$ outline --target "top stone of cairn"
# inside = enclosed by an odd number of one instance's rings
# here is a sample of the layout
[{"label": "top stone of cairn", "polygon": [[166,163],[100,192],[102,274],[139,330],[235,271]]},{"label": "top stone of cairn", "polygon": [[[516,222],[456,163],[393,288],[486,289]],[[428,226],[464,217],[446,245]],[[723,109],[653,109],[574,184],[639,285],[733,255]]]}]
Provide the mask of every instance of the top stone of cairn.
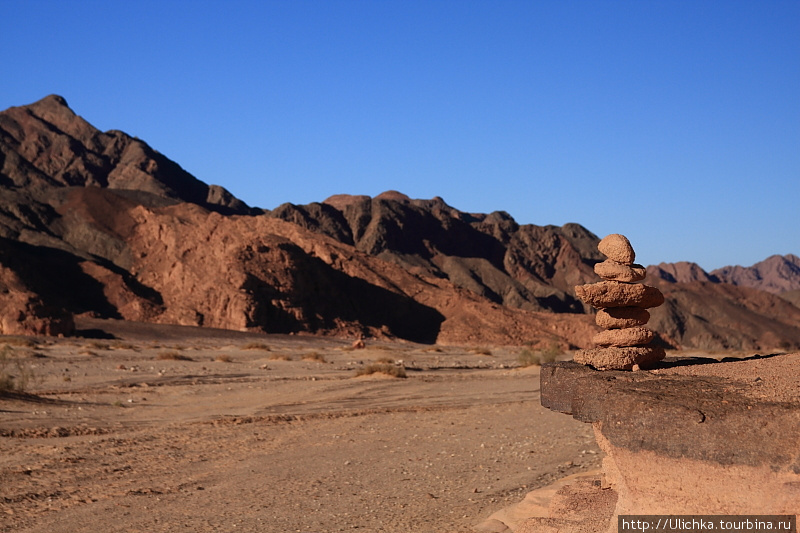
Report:
[{"label": "top stone of cairn", "polygon": [[598,245],[598,250],[612,261],[623,264],[629,265],[634,263],[635,259],[635,253],[632,246],[627,238],[620,234],[610,234],[601,240]]}]

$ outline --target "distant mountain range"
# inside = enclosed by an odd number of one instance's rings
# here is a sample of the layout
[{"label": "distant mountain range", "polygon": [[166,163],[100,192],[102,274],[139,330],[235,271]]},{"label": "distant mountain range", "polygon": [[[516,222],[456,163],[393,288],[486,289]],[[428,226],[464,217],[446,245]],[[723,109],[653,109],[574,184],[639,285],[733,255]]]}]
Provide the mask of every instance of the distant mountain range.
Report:
[{"label": "distant mountain range", "polygon": [[[206,185],[142,141],[118,131],[101,132],[74,113],[60,96],[49,96],[35,103],[0,112],[0,333],[73,334],[82,316],[272,332],[355,336],[371,335],[434,343],[559,345],[566,348],[587,346],[595,329],[591,312],[575,297],[574,286],[598,280],[592,266],[603,258],[596,249],[599,238],[580,225],[549,226],[519,225],[508,213],[474,214],[458,211],[439,198],[417,201],[393,190],[375,197],[340,195],[309,205],[284,204],[270,212],[250,207],[220,186]],[[800,348],[800,257],[775,255],[750,267],[728,267],[708,273],[692,262],[648,266],[648,283],[658,285],[668,298],[665,305],[654,310],[650,324],[668,346],[765,350]]]}]

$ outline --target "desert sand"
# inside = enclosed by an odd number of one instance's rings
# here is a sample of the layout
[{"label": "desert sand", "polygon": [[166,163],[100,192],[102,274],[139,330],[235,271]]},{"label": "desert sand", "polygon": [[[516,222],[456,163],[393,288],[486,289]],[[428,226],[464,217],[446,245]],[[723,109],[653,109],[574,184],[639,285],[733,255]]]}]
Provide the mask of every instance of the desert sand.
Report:
[{"label": "desert sand", "polygon": [[[197,531],[292,532],[467,532],[496,511],[519,502],[530,491],[566,476],[597,469],[601,458],[590,426],[539,405],[539,367],[519,368],[515,348],[469,348],[367,340],[365,349],[352,350],[351,340],[302,336],[257,335],[196,328],[85,320],[80,326],[89,334],[111,333],[112,339],[66,338],[0,338],[5,347],[7,370],[28,368],[27,393],[0,395],[0,532],[124,532]],[[406,379],[379,373],[356,378],[357,370],[381,360],[406,370]]]}]

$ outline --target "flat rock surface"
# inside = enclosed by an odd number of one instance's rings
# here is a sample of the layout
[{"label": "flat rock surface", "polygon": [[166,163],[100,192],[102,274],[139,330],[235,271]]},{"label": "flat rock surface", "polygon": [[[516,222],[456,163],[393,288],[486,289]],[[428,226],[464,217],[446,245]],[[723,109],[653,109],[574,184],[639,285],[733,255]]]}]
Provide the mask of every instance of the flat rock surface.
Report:
[{"label": "flat rock surface", "polygon": [[569,414],[585,422],[604,422],[604,433],[612,444],[634,450],[647,450],[673,457],[684,457],[730,465],[769,466],[775,470],[787,470],[800,473],[800,379],[800,353],[718,361],[707,358],[667,359],[651,371],[628,372],[614,371],[600,372],[573,362],[559,362],[545,365],[542,370],[542,402],[546,407]]}]

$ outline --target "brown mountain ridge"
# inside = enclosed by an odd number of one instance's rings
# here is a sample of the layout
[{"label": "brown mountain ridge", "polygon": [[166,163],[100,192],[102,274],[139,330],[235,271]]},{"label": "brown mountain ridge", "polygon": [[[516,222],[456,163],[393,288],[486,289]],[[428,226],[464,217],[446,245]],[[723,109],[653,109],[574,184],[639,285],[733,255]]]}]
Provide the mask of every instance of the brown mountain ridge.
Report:
[{"label": "brown mountain ridge", "polygon": [[[591,314],[575,296],[573,286],[597,280],[592,266],[602,258],[596,248],[599,238],[577,223],[557,226],[519,225],[508,213],[474,214],[461,212],[438,198],[417,201],[393,190],[376,197],[340,195],[307,206],[284,204],[269,212],[250,207],[219,186],[206,185],[142,141],[118,131],[101,132],[73,112],[62,97],[49,96],[35,103],[0,111],[0,333],[71,334],[75,317],[94,317],[269,332],[392,337],[426,343],[517,344],[585,346],[596,329]],[[668,303],[655,313],[652,324],[668,344],[685,347],[767,349],[800,345],[800,308],[792,304],[792,292],[800,288],[797,256],[774,256],[748,269],[737,267],[706,273],[696,266],[678,264],[649,267],[649,282],[660,285]]]}]

